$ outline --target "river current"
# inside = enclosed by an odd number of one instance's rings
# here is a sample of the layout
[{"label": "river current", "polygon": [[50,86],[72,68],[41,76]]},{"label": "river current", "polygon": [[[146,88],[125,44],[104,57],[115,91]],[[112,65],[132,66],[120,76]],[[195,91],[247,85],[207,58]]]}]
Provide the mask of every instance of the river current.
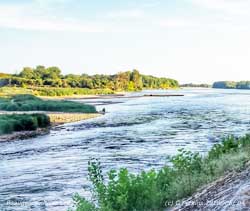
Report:
[{"label": "river current", "polygon": [[[205,153],[222,137],[232,134],[238,136],[248,133],[250,128],[250,91],[246,90],[189,89],[161,91],[145,91],[129,95],[142,95],[152,93],[161,94],[165,93],[184,94],[184,97],[157,97],[123,98],[100,100],[89,100],[87,101],[97,105],[97,109],[105,108],[107,113],[101,117],[81,122],[64,125],[54,129],[47,135],[31,139],[0,143],[0,210],[7,211],[63,211],[72,205],[72,197],[76,192],[89,198],[89,182],[87,176],[87,164],[90,158],[97,158],[101,161],[104,173],[111,169],[128,168],[132,173],[153,168],[159,168],[168,162],[167,157],[176,154],[178,149],[183,148],[193,151]],[[114,104],[100,105],[105,101],[112,101]]]}]

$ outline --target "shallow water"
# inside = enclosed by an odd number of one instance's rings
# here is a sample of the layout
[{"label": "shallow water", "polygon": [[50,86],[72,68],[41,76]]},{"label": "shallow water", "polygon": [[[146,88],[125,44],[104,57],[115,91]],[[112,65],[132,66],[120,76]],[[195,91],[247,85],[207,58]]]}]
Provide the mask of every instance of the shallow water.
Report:
[{"label": "shallow water", "polygon": [[[105,171],[115,168],[127,167],[134,172],[151,168],[159,168],[167,162],[167,156],[176,154],[178,148],[183,148],[204,153],[223,136],[230,134],[241,135],[249,132],[250,126],[250,91],[244,90],[187,89],[177,91],[167,91],[169,93],[185,94],[185,97],[152,97],[124,99],[112,99],[118,104],[105,105],[107,115],[83,122],[65,125],[54,130],[48,135],[26,140],[11,142],[0,143],[0,210],[6,211],[23,210],[59,211],[66,210],[72,204],[72,195],[77,192],[89,197],[88,185],[87,176],[87,163],[90,158],[99,158]],[[164,91],[145,91],[141,93],[132,93],[141,95],[146,93],[167,93]],[[99,106],[100,111],[103,106]]]}]

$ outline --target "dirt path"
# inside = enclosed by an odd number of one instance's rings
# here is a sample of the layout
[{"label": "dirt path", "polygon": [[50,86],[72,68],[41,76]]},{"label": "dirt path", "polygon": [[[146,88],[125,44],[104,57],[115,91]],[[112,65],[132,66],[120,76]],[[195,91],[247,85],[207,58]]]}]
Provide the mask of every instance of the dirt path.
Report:
[{"label": "dirt path", "polygon": [[182,202],[177,206],[173,208],[167,210],[176,211],[250,211],[250,165],[248,165],[248,168],[240,172],[234,172],[230,173],[224,177],[205,187],[186,200]]}]

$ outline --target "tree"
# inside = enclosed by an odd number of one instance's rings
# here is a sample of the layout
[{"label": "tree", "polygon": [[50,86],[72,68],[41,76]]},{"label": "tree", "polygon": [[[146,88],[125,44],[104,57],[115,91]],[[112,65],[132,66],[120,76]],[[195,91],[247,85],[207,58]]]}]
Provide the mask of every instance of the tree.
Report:
[{"label": "tree", "polygon": [[34,70],[30,67],[24,67],[20,74],[19,73],[20,77],[28,79],[35,79],[35,75]]},{"label": "tree", "polygon": [[54,67],[49,67],[45,70],[46,72],[46,77],[53,80],[57,80],[61,78],[61,71],[58,67],[52,66]]},{"label": "tree", "polygon": [[131,80],[134,84],[134,89],[137,90],[141,90],[143,87],[142,78],[138,70],[134,69],[131,74]]},{"label": "tree", "polygon": [[[70,74],[63,76],[60,69],[58,67],[54,66],[46,68],[45,66],[40,65],[35,68],[28,67],[24,67],[20,74],[16,75],[9,75],[1,74],[0,77],[1,77],[9,81],[9,85],[24,86],[41,86],[62,87],[77,88],[100,89],[107,89],[119,91],[134,91],[143,89],[157,89],[161,88],[165,89],[179,86],[177,81],[172,79],[166,78],[159,78],[148,75],[144,75],[140,74],[138,70],[134,69],[133,71],[120,72],[114,75],[108,75],[98,74],[90,76],[86,74],[78,75],[74,74]],[[242,82],[238,87],[244,87],[249,85]]]}]

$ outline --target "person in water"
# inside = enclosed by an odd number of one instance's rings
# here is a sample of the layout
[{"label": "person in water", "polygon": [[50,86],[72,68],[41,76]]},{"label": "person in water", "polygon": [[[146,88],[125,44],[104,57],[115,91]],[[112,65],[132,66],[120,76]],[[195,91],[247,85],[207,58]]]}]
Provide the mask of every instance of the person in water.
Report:
[{"label": "person in water", "polygon": [[103,115],[104,114],[106,113],[106,109],[104,107],[102,110]]}]

